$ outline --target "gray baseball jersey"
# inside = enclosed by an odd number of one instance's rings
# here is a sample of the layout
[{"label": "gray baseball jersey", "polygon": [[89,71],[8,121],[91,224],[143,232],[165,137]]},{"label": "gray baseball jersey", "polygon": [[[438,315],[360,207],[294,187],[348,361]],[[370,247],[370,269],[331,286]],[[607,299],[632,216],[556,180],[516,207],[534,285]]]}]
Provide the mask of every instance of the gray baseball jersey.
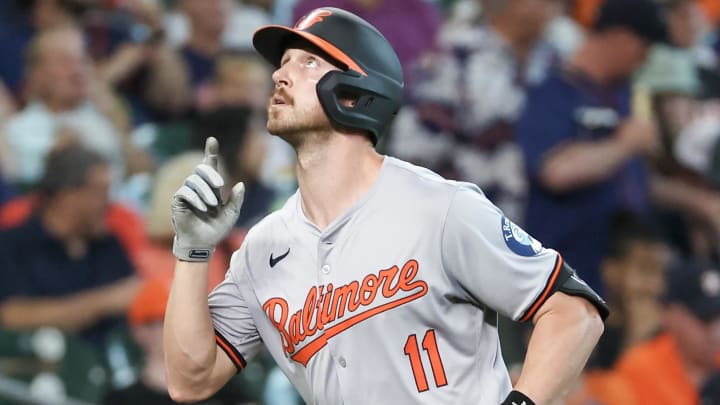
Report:
[{"label": "gray baseball jersey", "polygon": [[378,179],[365,197],[321,232],[303,214],[298,192],[281,209],[265,218],[250,231],[241,248],[233,255],[226,279],[210,294],[209,301],[218,343],[240,369],[264,344],[308,404],[499,404],[512,388],[501,354],[496,324],[497,312],[523,322],[531,318],[550,293],[562,261],[556,251],[546,249],[509,220],[474,185],[446,180],[427,170],[386,156]]}]

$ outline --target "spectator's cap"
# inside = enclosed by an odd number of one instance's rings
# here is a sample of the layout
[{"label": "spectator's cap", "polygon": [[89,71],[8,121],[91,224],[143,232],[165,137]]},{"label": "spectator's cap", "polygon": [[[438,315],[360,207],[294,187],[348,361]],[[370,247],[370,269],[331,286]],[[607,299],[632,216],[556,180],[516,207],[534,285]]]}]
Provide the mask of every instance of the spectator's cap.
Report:
[{"label": "spectator's cap", "polygon": [[169,296],[169,281],[167,277],[157,275],[149,278],[144,281],[140,289],[131,302],[128,309],[128,320],[131,326],[139,326],[163,320],[165,313],[166,304]]},{"label": "spectator's cap", "polygon": [[639,37],[650,43],[668,42],[669,37],[665,13],[661,6],[653,0],[607,0],[600,9],[594,23],[594,31],[602,31],[616,27],[625,28],[631,31]]},{"label": "spectator's cap", "polygon": [[709,264],[697,261],[679,261],[670,266],[667,273],[666,291],[663,297],[664,303],[678,303],[682,305],[700,319],[704,321],[710,321],[720,317],[720,270],[716,267]]}]

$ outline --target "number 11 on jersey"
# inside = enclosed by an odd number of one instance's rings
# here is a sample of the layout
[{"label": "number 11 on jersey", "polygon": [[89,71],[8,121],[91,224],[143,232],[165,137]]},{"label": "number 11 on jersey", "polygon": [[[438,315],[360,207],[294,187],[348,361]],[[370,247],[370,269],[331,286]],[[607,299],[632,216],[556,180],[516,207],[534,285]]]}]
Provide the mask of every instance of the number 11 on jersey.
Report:
[{"label": "number 11 on jersey", "polygon": [[[428,329],[422,340],[422,347],[427,353],[430,363],[436,387],[441,387],[447,385],[447,381],[443,364],[439,353],[434,329]],[[404,347],[404,352],[409,358],[416,385],[419,392],[423,392],[429,390],[426,374],[422,363],[420,350],[418,344],[416,334],[409,335]]]}]

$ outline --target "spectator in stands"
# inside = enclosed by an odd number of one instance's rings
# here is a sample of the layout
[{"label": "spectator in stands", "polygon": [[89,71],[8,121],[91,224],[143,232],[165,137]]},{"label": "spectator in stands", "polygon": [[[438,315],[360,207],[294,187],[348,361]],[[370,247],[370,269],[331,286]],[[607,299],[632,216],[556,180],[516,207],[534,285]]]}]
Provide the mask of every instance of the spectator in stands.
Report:
[{"label": "spectator in stands", "polygon": [[[225,51],[218,59],[206,110],[248,107],[265,115],[267,109],[268,95],[272,86],[267,63],[254,52]],[[263,153],[262,164],[260,178],[262,183],[272,188],[280,195],[288,196],[295,191],[296,187],[294,172],[295,152],[287,143],[278,137],[266,136],[262,143],[267,144],[267,153]]]},{"label": "spectator in stands", "polygon": [[16,113],[16,103],[12,95],[4,84],[0,81],[0,126],[4,124],[9,117]]},{"label": "spectator in stands", "polygon": [[196,124],[195,134],[197,138],[196,146],[199,151],[208,137],[212,136],[216,138],[222,146],[219,157],[225,173],[228,197],[231,185],[242,181],[245,185],[245,197],[242,211],[238,219],[237,227],[247,229],[253,225],[260,219],[268,214],[275,199],[274,191],[263,183],[260,179],[262,165],[266,154],[268,137],[265,135],[264,126],[255,112],[247,107],[228,106],[211,111],[200,116]]},{"label": "spectator in stands", "polygon": [[257,53],[241,51],[225,51],[218,57],[206,108],[211,109],[226,106],[246,106],[258,111],[266,111],[268,95],[272,87],[268,65]]},{"label": "spectator in stands", "polygon": [[[265,5],[252,1],[223,0],[225,4],[225,26],[221,38],[222,47],[228,49],[248,50],[252,48],[252,37],[255,31],[262,26],[272,23],[273,4],[279,0],[267,0]],[[183,7],[172,7],[166,13],[164,19],[164,28],[169,44],[176,46],[181,46],[186,43],[191,31],[190,23]],[[296,0],[280,0],[293,2]],[[287,15],[291,14],[288,9]],[[280,23],[278,20],[273,22]]]},{"label": "spectator in stands", "polygon": [[72,2],[60,0],[6,0],[7,5],[3,11],[8,12],[0,22],[0,51],[3,56],[0,60],[0,78],[11,92],[18,100],[22,98],[23,86],[23,57],[29,44],[36,33],[42,31],[72,24],[75,20],[78,9],[73,6]]},{"label": "spectator in stands", "polygon": [[0,323],[4,328],[19,329],[53,326],[68,332],[76,332],[91,343],[102,345],[105,335],[122,320],[125,310],[137,287],[130,260],[116,238],[105,233],[103,218],[107,209],[110,174],[108,165],[99,155],[76,145],[71,145],[53,152],[48,156],[46,170],[39,187],[41,202],[36,214],[20,225],[0,232]]},{"label": "spectator in stands", "polygon": [[13,188],[7,182],[0,172],[0,207],[4,206],[4,205],[14,197],[15,193]]},{"label": "spectator in stands", "polygon": [[130,125],[137,125],[148,122],[169,120],[187,112],[191,102],[190,81],[189,74],[178,51],[168,43],[162,25],[162,6],[160,2],[132,0],[131,1],[95,3],[92,12],[92,17],[83,21],[89,51],[97,69],[97,75],[102,82],[116,90],[123,98],[130,115]]},{"label": "spectator in stands", "polygon": [[[162,330],[166,304],[169,294],[169,288],[172,277],[168,273],[146,279],[130,303],[127,314],[134,340],[140,347],[142,354],[142,361],[140,377],[135,383],[125,388],[114,390],[108,393],[103,401],[103,405],[168,405],[177,404],[168,395],[165,373]],[[212,397],[197,403],[207,405],[252,405],[251,401],[232,381]]]},{"label": "spectator in stands", "polygon": [[293,21],[295,22],[315,8],[331,5],[351,12],[365,19],[375,26],[388,40],[396,51],[404,70],[406,89],[412,86],[410,69],[424,52],[432,48],[442,20],[440,12],[436,5],[431,2],[423,0],[337,0],[330,2],[323,0],[299,0],[295,6],[293,13]]},{"label": "spectator in stands", "polygon": [[526,85],[539,82],[548,68],[552,53],[539,42],[547,24],[560,9],[561,2],[554,0],[483,0],[483,22],[474,24],[450,23],[442,28],[438,42],[438,51],[423,58],[411,97],[412,105],[402,110],[396,122],[389,146],[392,154],[429,167],[447,177],[475,183],[514,221],[521,223],[527,187],[523,170],[521,153],[514,140],[513,125],[524,104]]},{"label": "spectator in stands", "polygon": [[188,18],[190,23],[190,33],[186,42],[180,50],[181,55],[189,72],[191,85],[196,89],[210,81],[215,69],[215,60],[223,48],[221,38],[227,22],[226,16],[229,11],[229,2],[222,0],[208,0],[199,2],[194,0],[181,0],[179,7]]},{"label": "spectator in stands", "polygon": [[28,49],[27,72],[32,100],[20,113],[10,119],[6,126],[2,141],[7,147],[1,152],[6,174],[11,181],[26,185],[35,183],[42,175],[45,156],[63,133],[70,134],[88,147],[102,154],[111,163],[114,185],[119,185],[125,174],[122,137],[111,123],[90,100],[91,80],[82,35],[78,30],[69,27],[45,31],[35,38]]},{"label": "spectator in stands", "polygon": [[720,399],[718,392],[719,372],[717,359],[720,352],[720,272],[713,266],[698,262],[681,262],[672,265],[667,274],[667,291],[663,298],[662,321],[664,331],[653,339],[632,348],[622,356],[617,365],[617,371],[630,387],[636,404],[677,405],[716,404]]},{"label": "spectator in stands", "polygon": [[658,6],[651,0],[607,0],[594,24],[594,30],[566,64],[552,71],[546,80],[529,91],[526,106],[516,126],[516,135],[523,152],[530,188],[525,224],[528,231],[548,246],[556,249],[577,268],[578,273],[596,290],[604,291],[599,272],[599,265],[607,246],[610,220],[614,212],[621,209],[644,210],[648,205],[648,177],[641,156],[654,154],[660,146],[654,123],[630,117],[630,88],[628,81],[635,70],[643,64],[651,43],[666,40],[667,36],[664,19]]},{"label": "spectator in stands", "polygon": [[[720,71],[703,56],[711,53],[703,43],[698,20],[702,19],[701,9],[694,0],[656,0],[664,9],[668,17],[669,43],[654,46],[646,64],[635,77],[633,115],[656,120],[662,138],[663,152],[653,159],[654,177],[652,190],[657,201],[674,206],[682,215],[676,215],[684,224],[686,234],[691,235],[701,232],[708,234],[705,238],[686,237],[684,252],[708,257],[716,254],[716,249],[709,243],[697,243],[717,239],[720,234],[720,195],[717,191],[717,186],[720,182],[717,154],[720,136]],[[662,181],[658,181],[658,175],[662,176]]]},{"label": "spectator in stands", "polygon": [[664,289],[664,271],[668,265],[671,253],[658,227],[644,218],[632,213],[618,213],[613,220],[607,250],[600,267],[607,294],[607,302],[611,309],[611,315],[606,322],[605,331],[588,364],[588,368],[610,369],[625,350],[647,340],[659,331],[661,312],[659,300]]}]

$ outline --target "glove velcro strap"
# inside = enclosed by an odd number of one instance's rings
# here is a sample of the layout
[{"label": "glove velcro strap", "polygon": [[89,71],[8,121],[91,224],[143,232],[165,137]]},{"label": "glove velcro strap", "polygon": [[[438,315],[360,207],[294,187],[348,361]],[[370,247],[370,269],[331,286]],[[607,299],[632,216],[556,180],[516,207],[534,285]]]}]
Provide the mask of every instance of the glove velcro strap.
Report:
[{"label": "glove velcro strap", "polygon": [[195,262],[208,262],[214,252],[215,248],[189,248],[183,247],[179,245],[176,238],[173,248],[173,253],[175,257],[182,261]]},{"label": "glove velcro strap", "polygon": [[518,391],[514,390],[508,394],[507,398],[503,401],[501,405],[536,405],[533,401],[524,394]]}]

